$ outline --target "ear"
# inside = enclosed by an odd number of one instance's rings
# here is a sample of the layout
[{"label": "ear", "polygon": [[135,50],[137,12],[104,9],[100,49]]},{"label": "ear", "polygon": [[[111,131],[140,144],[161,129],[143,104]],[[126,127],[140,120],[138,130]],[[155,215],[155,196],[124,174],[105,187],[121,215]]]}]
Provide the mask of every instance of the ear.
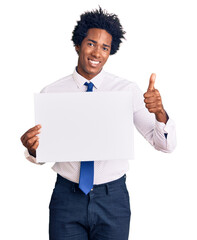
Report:
[{"label": "ear", "polygon": [[76,51],[79,56],[80,46],[79,45],[76,45],[75,48]]}]

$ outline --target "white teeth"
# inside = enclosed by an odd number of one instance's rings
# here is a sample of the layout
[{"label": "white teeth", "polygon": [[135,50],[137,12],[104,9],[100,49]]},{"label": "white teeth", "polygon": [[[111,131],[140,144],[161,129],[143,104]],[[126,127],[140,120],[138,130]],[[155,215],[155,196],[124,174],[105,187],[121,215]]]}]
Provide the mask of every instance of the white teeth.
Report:
[{"label": "white teeth", "polygon": [[99,64],[99,61],[88,60],[93,64]]}]

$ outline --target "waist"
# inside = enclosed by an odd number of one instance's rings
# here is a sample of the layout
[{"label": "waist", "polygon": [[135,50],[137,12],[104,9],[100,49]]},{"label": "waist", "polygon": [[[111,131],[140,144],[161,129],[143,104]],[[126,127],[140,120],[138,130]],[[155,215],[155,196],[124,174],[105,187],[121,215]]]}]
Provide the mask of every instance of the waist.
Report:
[{"label": "waist", "polygon": [[[126,180],[126,175],[125,173],[122,177],[116,180],[101,184],[94,184],[92,190],[90,191],[94,191],[98,190],[100,191],[104,190],[105,191],[111,189],[109,190],[117,189],[117,187],[118,187],[125,184]],[[57,175],[57,179],[56,184],[60,184],[65,185],[63,186],[72,189],[74,192],[81,189],[79,189],[79,184],[71,181],[65,178],[58,174]]]},{"label": "waist", "polygon": [[[111,160],[107,161],[95,161],[94,164],[94,184],[102,184],[116,180],[122,177],[129,169],[129,164],[128,160],[118,160],[116,161]],[[80,171],[80,162],[56,162],[52,168],[56,173],[60,175],[64,178],[76,183],[79,183]]]}]

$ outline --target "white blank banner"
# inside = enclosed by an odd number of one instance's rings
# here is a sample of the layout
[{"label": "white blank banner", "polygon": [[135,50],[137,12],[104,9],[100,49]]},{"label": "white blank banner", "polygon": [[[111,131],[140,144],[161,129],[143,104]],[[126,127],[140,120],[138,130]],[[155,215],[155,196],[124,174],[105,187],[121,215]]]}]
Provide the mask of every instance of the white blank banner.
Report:
[{"label": "white blank banner", "polygon": [[131,92],[80,92],[72,93],[47,93],[35,94],[35,114],[36,124],[41,124],[42,126],[40,135],[39,146],[37,150],[37,162],[54,162],[102,160],[133,159],[133,121],[132,100],[132,96]]}]

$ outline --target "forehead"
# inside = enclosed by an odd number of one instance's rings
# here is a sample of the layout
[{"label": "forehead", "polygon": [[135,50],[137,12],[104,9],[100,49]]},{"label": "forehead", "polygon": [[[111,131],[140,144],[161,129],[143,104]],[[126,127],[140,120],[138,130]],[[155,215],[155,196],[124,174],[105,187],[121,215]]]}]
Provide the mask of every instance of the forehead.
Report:
[{"label": "forehead", "polygon": [[106,30],[102,29],[94,28],[92,28],[88,30],[86,38],[85,38],[86,40],[90,39],[95,41],[101,44],[104,44],[111,45],[112,39],[111,33],[110,35]]}]

